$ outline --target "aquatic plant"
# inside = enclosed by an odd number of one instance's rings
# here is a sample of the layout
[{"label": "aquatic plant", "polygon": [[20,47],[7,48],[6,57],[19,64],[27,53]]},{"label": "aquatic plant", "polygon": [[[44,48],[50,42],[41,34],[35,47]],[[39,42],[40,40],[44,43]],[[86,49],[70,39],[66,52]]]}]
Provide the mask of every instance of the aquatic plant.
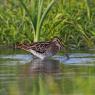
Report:
[{"label": "aquatic plant", "polygon": [[[18,1],[12,0],[3,0],[5,1],[0,1],[0,44],[14,44],[17,42],[23,43],[24,41],[31,43],[31,42],[40,40],[41,41],[48,40],[54,36],[56,36],[56,35],[62,38],[64,42],[68,47],[73,48],[71,47],[77,48],[93,47],[93,45],[95,42],[95,4],[94,0],[84,0],[80,1],[72,0],[51,0],[53,1],[47,0],[23,0],[16,0]],[[54,2],[58,1],[57,2],[57,3]]]},{"label": "aquatic plant", "polygon": [[[20,0],[21,3],[23,7],[27,13],[27,14],[30,17],[30,20],[31,20],[31,25],[33,30],[33,34],[34,34],[34,42],[37,42],[39,40],[40,34],[41,33],[41,29],[46,16],[55,2],[55,0],[52,0],[44,11],[44,12],[43,12],[43,0],[39,0],[37,1],[37,0],[33,0],[31,1],[32,2],[32,14],[31,15],[27,8],[26,5],[24,4],[23,0]],[[43,12],[43,13],[42,12]]]}]

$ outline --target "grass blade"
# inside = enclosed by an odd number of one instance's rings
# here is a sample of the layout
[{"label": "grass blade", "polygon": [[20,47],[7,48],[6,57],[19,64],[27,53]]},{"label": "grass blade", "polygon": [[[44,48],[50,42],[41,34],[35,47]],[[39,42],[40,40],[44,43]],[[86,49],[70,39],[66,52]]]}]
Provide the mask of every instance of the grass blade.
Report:
[{"label": "grass blade", "polygon": [[37,22],[36,31],[36,37],[34,38],[34,42],[37,42],[39,40],[40,30],[40,26],[39,28],[40,23],[39,25],[40,22],[42,11],[43,4],[43,0],[39,0],[38,7]]},{"label": "grass blade", "polygon": [[29,17],[30,18],[33,30],[34,33],[35,31],[35,29],[33,24],[32,17],[28,10],[26,6],[23,2],[23,0],[20,0],[20,2],[23,7],[27,13],[27,14]]},{"label": "grass blade", "polygon": [[40,30],[41,28],[41,27],[46,16],[55,2],[55,0],[52,0],[49,5],[48,5],[41,18],[40,25]]}]

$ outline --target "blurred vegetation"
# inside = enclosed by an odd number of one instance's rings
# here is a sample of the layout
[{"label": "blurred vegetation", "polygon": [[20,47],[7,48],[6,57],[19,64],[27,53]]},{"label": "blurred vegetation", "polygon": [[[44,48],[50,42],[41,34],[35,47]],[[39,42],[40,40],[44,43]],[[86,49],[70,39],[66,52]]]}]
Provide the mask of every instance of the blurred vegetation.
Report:
[{"label": "blurred vegetation", "polygon": [[[49,40],[54,36],[58,36],[62,38],[65,44],[69,47],[79,48],[83,47],[91,47],[94,45],[95,41],[95,0],[56,0],[55,4],[51,7],[48,13],[44,19],[44,21],[42,25],[41,26],[41,30],[39,33],[36,42],[39,38],[40,41]],[[29,15],[30,14],[34,16],[34,24],[35,26],[38,19],[36,18],[37,12],[37,8],[33,11],[32,8],[33,3],[32,2],[33,0],[0,0],[0,44],[14,44],[17,42],[23,43],[24,42],[28,42],[30,43],[34,41],[34,33],[33,29]],[[43,8],[41,11],[41,13],[45,11],[47,7],[50,3],[51,1],[55,1],[53,0],[43,0]],[[27,8],[29,13],[28,15],[27,12],[25,9],[25,7]],[[22,3],[19,1],[23,1],[23,2],[25,6],[23,7]],[[34,5],[37,7],[37,3]],[[37,0],[34,0],[35,1]]]},{"label": "blurred vegetation", "polygon": [[[62,74],[56,73],[52,74],[54,73],[48,74],[43,72],[43,73],[36,74],[30,75],[25,74],[19,75],[17,73],[18,78],[17,76],[16,79],[10,79],[13,77],[6,77],[7,79],[0,83],[1,88],[0,89],[0,95],[94,95],[95,93],[95,87],[94,82],[95,84],[95,78],[94,74],[95,70],[95,67],[89,66],[90,67],[78,66],[66,66],[62,64],[61,63],[62,67]],[[9,69],[6,69],[6,71],[2,73],[11,74],[12,72],[12,70],[10,69],[10,70],[11,72],[7,72]],[[19,68],[18,67],[14,67],[14,70],[15,69]],[[5,71],[5,70],[5,69],[0,70],[3,71],[1,70]],[[14,73],[16,73],[15,71]],[[6,82],[7,81],[9,82]]]}]

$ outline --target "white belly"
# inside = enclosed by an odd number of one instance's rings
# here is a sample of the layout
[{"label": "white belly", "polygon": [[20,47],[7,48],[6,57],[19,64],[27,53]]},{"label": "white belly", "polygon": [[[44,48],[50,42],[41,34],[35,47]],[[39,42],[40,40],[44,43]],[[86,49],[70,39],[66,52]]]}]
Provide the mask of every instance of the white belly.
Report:
[{"label": "white belly", "polygon": [[45,54],[41,54],[33,50],[29,50],[32,54],[43,60],[44,59],[47,57]]}]

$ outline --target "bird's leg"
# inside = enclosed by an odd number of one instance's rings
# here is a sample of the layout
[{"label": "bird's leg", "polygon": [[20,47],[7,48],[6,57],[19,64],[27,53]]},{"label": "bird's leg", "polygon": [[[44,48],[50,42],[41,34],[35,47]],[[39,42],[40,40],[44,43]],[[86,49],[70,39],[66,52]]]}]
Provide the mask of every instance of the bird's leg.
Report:
[{"label": "bird's leg", "polygon": [[67,58],[68,60],[70,58],[68,54],[69,53],[65,53],[65,55]]}]

